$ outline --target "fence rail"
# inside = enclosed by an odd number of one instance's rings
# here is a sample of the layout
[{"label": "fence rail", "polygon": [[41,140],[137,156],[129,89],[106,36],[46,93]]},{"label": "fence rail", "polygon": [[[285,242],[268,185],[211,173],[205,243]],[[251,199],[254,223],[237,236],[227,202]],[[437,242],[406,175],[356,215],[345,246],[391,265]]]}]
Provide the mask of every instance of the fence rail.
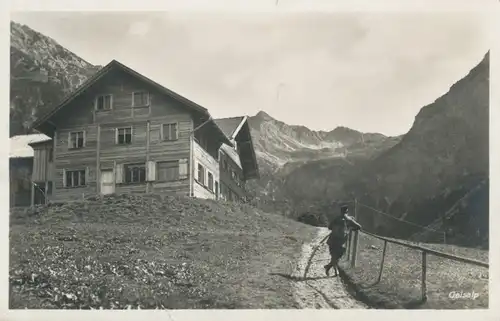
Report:
[{"label": "fence rail", "polygon": [[435,250],[428,248],[415,244],[406,243],[406,242],[381,236],[365,231],[360,231],[363,233],[382,240],[388,242],[396,244],[424,252],[436,256],[460,262],[479,266],[489,268],[489,263],[478,260],[473,259],[455,255]]},{"label": "fence rail", "polygon": [[381,280],[384,267],[386,253],[387,243],[391,243],[416,250],[421,251],[422,255],[421,260],[421,283],[422,301],[427,301],[427,285],[426,281],[427,275],[427,254],[454,261],[473,265],[482,267],[489,268],[489,263],[473,259],[455,255],[431,249],[417,244],[413,244],[392,238],[382,236],[362,230],[359,231],[350,232],[350,234],[355,233],[351,244],[351,241],[348,242],[348,256],[352,255],[350,262],[351,267],[355,267],[357,255],[358,239],[357,234],[360,233],[376,238],[384,242],[380,267],[377,279],[377,284]]}]

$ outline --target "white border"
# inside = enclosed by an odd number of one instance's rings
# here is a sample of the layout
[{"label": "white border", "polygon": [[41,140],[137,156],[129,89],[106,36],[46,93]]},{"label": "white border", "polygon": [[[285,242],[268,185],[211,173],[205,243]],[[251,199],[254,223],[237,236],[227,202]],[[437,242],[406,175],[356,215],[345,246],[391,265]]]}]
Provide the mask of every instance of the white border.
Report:
[{"label": "white border", "polygon": [[[155,318],[161,317],[171,320],[219,320],[285,320],[290,321],[312,319],[316,321],[338,319],[336,320],[371,318],[385,320],[421,320],[428,317],[439,319],[469,320],[480,317],[476,320],[500,320],[500,314],[494,302],[500,302],[498,284],[500,274],[498,233],[494,232],[500,222],[500,218],[494,214],[500,212],[498,197],[500,193],[497,182],[500,168],[498,138],[500,134],[499,110],[500,98],[498,91],[500,87],[499,61],[500,46],[497,35],[499,10],[499,0],[411,0],[385,1],[368,0],[362,1],[350,1],[324,0],[320,1],[294,0],[235,0],[229,1],[203,0],[117,0],[113,1],[95,0],[76,1],[62,0],[19,0],[11,2],[10,9],[5,1],[0,4],[3,8],[0,13],[3,17],[2,34],[5,46],[2,54],[0,75],[4,78],[1,94],[4,104],[3,112],[7,113],[9,102],[9,58],[7,48],[10,40],[9,11],[52,11],[148,11],[157,10],[180,11],[212,11],[277,12],[287,13],[294,11],[416,11],[486,11],[492,14],[492,41],[492,48],[490,54],[490,93],[490,214],[490,265],[490,310],[406,310],[398,311],[376,310],[248,310],[241,311],[209,310],[141,311],[42,311],[34,310],[8,311],[8,260],[2,260],[1,268],[3,293],[0,297],[1,307],[1,320],[56,320],[77,319],[86,320],[90,318],[95,320],[115,318],[122,321],[148,317]],[[2,148],[1,181],[4,191],[1,195],[4,208],[0,226],[3,230],[4,242],[1,243],[1,254],[8,259],[8,202],[8,159],[7,148]],[[8,142],[8,115],[4,115],[5,126],[0,126],[1,130],[5,131],[1,137]]]}]

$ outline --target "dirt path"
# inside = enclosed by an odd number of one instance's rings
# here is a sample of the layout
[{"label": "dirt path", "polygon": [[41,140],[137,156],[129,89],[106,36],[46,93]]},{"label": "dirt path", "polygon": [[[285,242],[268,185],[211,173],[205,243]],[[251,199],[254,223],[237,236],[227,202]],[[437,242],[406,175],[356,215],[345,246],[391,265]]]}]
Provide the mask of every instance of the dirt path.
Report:
[{"label": "dirt path", "polygon": [[[304,280],[304,271],[314,248],[330,231],[326,228],[318,228],[318,233],[316,237],[312,242],[303,246],[301,258],[293,275],[294,298],[298,303],[300,308],[311,309],[325,308],[342,309],[368,309],[366,305],[356,300],[349,295],[342,282],[339,276],[335,277],[326,277],[323,266],[329,261],[329,255],[327,246],[323,243],[318,249],[313,258],[306,277]],[[332,268],[331,275],[335,274]]]}]

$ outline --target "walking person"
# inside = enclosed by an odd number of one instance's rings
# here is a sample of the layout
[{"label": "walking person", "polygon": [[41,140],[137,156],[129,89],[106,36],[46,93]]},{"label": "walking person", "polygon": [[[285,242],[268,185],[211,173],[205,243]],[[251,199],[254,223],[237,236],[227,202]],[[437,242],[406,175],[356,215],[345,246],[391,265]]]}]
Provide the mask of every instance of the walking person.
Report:
[{"label": "walking person", "polygon": [[328,237],[327,242],[328,247],[331,258],[330,262],[324,266],[326,275],[328,275],[333,266],[335,273],[334,277],[338,275],[338,263],[341,257],[345,254],[346,248],[345,244],[347,240],[348,233],[348,229],[357,230],[361,229],[361,225],[357,222],[352,217],[348,215],[348,206],[341,206],[341,215],[334,218],[328,227],[331,231]]}]

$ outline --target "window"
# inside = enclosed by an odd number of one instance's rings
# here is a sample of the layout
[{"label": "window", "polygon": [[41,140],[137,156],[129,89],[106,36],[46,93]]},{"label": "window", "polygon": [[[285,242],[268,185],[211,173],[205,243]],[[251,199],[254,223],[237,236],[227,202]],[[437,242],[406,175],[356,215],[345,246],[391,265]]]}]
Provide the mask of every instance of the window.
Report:
[{"label": "window", "polygon": [[171,123],[167,124],[163,124],[162,127],[162,139],[167,141],[171,141],[179,139],[178,138],[178,128],[177,123]]},{"label": "window", "polygon": [[48,162],[53,162],[53,148],[49,148],[48,151]]},{"label": "window", "polygon": [[219,185],[217,181],[215,181],[215,191],[216,199],[220,198],[219,197]]},{"label": "window", "polygon": [[204,167],[200,164],[198,164],[198,182],[203,185],[205,184],[205,171]]},{"label": "window", "polygon": [[125,176],[125,183],[142,183],[146,181],[146,168],[145,164],[129,164],[131,165],[126,165],[124,166]]},{"label": "window", "polygon": [[65,171],[65,186],[68,187],[72,187],[85,186],[86,184],[85,176],[86,172],[85,170],[73,170],[69,171]]},{"label": "window", "polygon": [[223,170],[227,171],[228,169],[228,165],[227,160],[224,159],[223,162]]},{"label": "window", "polygon": [[213,187],[214,183],[213,174],[209,172],[208,173],[208,189],[213,192]]},{"label": "window", "polygon": [[149,93],[147,92],[134,92],[132,95],[132,106],[136,107],[147,106],[149,105]]},{"label": "window", "polygon": [[96,98],[96,104],[95,102],[96,108],[96,110],[100,111],[113,109],[112,108],[112,95],[101,95]]},{"label": "window", "polygon": [[82,131],[78,132],[70,132],[69,135],[69,139],[68,144],[69,142],[69,148],[74,149],[76,149],[84,147],[84,132]]},{"label": "window", "polygon": [[130,127],[126,128],[117,128],[116,131],[116,143],[119,144],[131,144],[132,140],[132,128]]},{"label": "window", "polygon": [[161,181],[174,181],[179,180],[179,162],[177,161],[165,161],[163,162],[158,162],[157,165],[157,179]]}]

